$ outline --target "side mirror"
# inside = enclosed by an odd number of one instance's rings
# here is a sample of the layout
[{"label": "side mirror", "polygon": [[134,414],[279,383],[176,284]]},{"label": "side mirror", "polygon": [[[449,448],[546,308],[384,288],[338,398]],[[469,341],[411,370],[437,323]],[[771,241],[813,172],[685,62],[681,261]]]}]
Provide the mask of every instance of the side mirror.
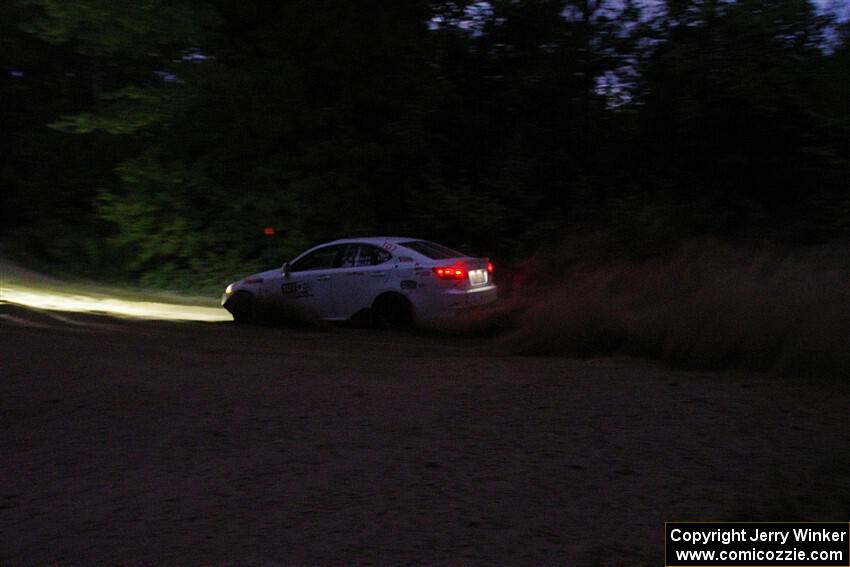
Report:
[{"label": "side mirror", "polygon": [[282,267],[281,270],[282,275],[286,278],[290,277],[291,271],[291,267],[289,262],[285,262]]}]

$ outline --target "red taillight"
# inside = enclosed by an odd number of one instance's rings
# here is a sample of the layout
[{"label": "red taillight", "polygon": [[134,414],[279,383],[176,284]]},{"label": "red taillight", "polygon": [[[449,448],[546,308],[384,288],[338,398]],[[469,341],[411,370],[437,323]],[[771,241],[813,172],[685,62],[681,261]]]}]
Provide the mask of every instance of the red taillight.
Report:
[{"label": "red taillight", "polygon": [[467,273],[465,269],[454,267],[436,267],[432,269],[439,279],[452,279],[459,280],[467,278]]},{"label": "red taillight", "polygon": [[494,269],[493,263],[492,262],[488,262],[487,264],[487,268],[486,268],[488,273],[492,273]]}]

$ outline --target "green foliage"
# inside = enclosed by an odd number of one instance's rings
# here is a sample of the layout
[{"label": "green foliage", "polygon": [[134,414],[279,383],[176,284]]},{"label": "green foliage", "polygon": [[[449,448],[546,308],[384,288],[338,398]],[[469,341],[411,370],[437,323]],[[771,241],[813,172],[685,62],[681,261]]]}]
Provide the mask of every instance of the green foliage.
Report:
[{"label": "green foliage", "polygon": [[121,183],[116,190],[103,189],[97,198],[97,214],[115,227],[115,232],[109,239],[110,246],[121,251],[126,269],[137,275],[143,284],[182,288],[202,288],[206,285],[217,287],[235,274],[251,266],[262,267],[259,261],[278,262],[268,254],[278,250],[264,250],[262,226],[252,221],[249,214],[239,214],[239,210],[248,211],[246,200],[236,195],[230,196],[215,185],[205,170],[205,164],[194,164],[162,158],[151,153],[123,163],[116,169]]},{"label": "green foliage", "polygon": [[71,44],[79,52],[102,57],[119,56],[135,58],[151,57],[164,48],[172,47],[181,48],[198,44],[204,36],[206,29],[215,24],[215,18],[209,6],[202,2],[151,0],[75,0],[71,2],[60,0],[16,0],[20,6],[34,9],[38,15],[30,20],[24,27],[26,31],[54,44]]},{"label": "green foliage", "polygon": [[[19,73],[0,78],[0,94],[13,103],[0,109],[9,134],[2,147],[3,228],[49,258],[95,258],[101,269],[124,273],[147,284],[169,287],[214,286],[231,277],[280,263],[307,245],[333,237],[372,233],[421,235],[497,257],[518,257],[577,235],[595,235],[591,255],[645,257],[664,251],[678,240],[710,234],[736,239],[769,237],[797,242],[817,242],[849,236],[850,202],[846,189],[850,162],[848,24],[837,25],[804,0],[756,1],[670,0],[653,13],[644,13],[640,2],[557,0],[541,2],[336,2],[305,0],[264,5],[228,1],[21,0],[0,9],[2,65]],[[279,230],[273,239],[261,235],[267,225]]]},{"label": "green foliage", "polygon": [[142,88],[129,86],[102,96],[101,100],[107,104],[98,113],[88,112],[67,116],[49,124],[50,127],[63,132],[85,134],[100,130],[110,134],[123,135],[133,134],[150,127],[161,124],[169,119],[174,111],[171,107],[174,103],[174,89],[166,87],[150,88]]}]

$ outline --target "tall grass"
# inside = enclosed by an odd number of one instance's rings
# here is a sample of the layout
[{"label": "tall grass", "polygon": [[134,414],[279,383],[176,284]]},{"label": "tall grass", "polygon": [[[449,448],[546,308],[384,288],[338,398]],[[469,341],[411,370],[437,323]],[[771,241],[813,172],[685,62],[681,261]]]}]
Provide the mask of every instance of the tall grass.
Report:
[{"label": "tall grass", "polygon": [[471,316],[453,323],[454,332],[497,335],[512,352],[526,354],[591,356],[621,353],[657,358],[682,367],[706,369],[740,368],[769,371],[803,377],[850,378],[850,249],[846,245],[802,250],[746,249],[705,241],[687,244],[663,258],[648,260],[612,261],[603,263],[571,262],[554,254],[532,258],[517,269],[519,283],[502,305],[490,313]]}]

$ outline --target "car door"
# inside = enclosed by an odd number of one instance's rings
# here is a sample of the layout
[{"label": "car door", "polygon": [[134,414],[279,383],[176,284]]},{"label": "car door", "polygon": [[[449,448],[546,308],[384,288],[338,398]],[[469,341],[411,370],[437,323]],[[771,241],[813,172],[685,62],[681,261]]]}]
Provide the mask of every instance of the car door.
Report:
[{"label": "car door", "polygon": [[344,252],[340,267],[332,276],[334,282],[333,287],[334,302],[339,318],[348,318],[354,315],[362,309],[371,307],[372,301],[384,288],[389,274],[392,268],[392,255],[388,251],[376,246],[365,244],[353,244]]},{"label": "car door", "polygon": [[281,300],[285,307],[291,307],[311,313],[323,318],[334,318],[335,309],[332,291],[333,286],[332,275],[338,267],[341,256],[345,249],[345,245],[331,245],[316,249],[295,260],[290,267],[290,273],[282,278],[279,292]]}]

